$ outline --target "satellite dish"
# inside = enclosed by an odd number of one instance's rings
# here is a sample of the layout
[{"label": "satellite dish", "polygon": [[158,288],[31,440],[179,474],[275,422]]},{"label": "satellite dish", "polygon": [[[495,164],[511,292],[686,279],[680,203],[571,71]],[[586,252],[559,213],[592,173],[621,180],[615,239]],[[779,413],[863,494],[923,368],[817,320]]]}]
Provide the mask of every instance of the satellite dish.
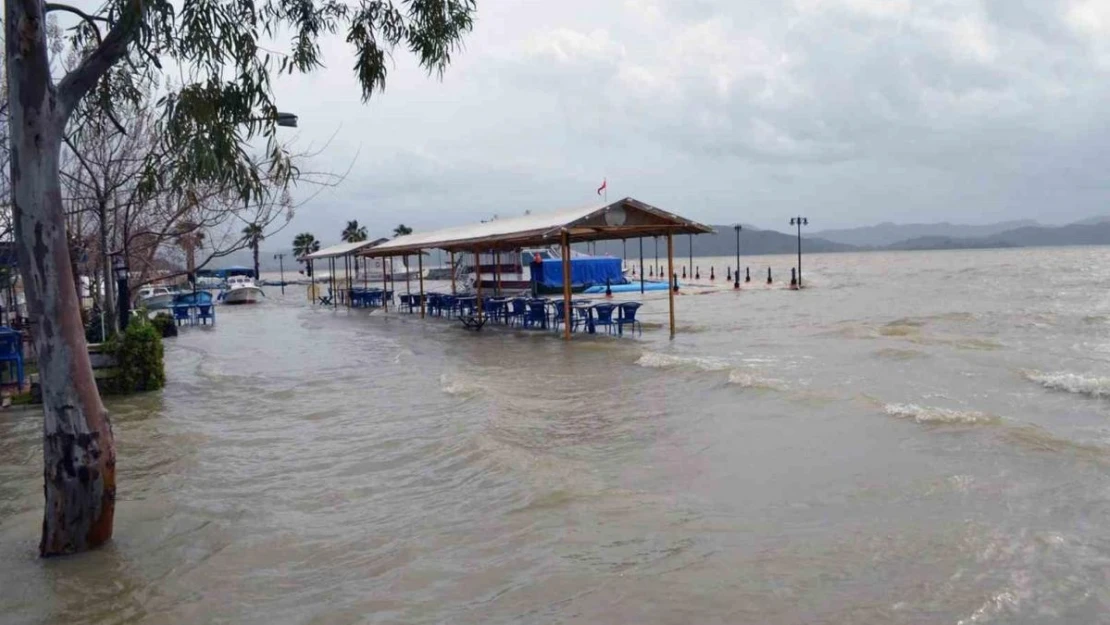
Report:
[{"label": "satellite dish", "polygon": [[618,206],[610,209],[605,212],[604,217],[605,223],[610,226],[621,226],[625,224],[626,218],[626,214],[623,208]]}]

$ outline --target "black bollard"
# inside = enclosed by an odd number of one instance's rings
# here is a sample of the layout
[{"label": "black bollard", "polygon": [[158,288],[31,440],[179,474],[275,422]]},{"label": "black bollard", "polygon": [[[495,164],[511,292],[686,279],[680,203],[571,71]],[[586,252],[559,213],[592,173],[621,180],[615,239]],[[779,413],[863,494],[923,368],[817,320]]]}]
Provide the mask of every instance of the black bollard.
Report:
[{"label": "black bollard", "polygon": [[650,266],[649,267],[649,277],[654,277],[654,267]]},{"label": "black bollard", "polygon": [[632,271],[631,275],[634,276],[636,276],[636,268],[634,264],[632,267]]},{"label": "black bollard", "polygon": [[715,268],[713,267],[711,267],[710,281],[714,281],[715,279]]},{"label": "black bollard", "polygon": [[682,278],[685,279],[686,279],[686,269],[684,266],[682,269]]},{"label": "black bollard", "polygon": [[745,282],[750,283],[751,281],[750,271],[750,267],[746,267],[746,273]]},{"label": "black bollard", "polygon": [[734,289],[738,290],[740,287],[739,266],[736,271],[733,275],[734,281]]},{"label": "black bollard", "polygon": [[694,278],[697,280],[700,280],[700,266],[698,266],[697,268],[696,266],[695,274]]},{"label": "black bollard", "polygon": [[791,281],[790,285],[792,289],[797,287],[796,272],[796,268],[792,268],[791,271]]},{"label": "black bollard", "polygon": [[677,293],[679,292],[679,285],[677,273],[673,275],[673,290],[676,294]]},{"label": "black bollard", "polygon": [[732,276],[731,267],[726,267],[727,274],[726,275],[726,281],[732,281]]},{"label": "black bollard", "polygon": [[608,277],[606,280],[606,290],[605,294],[606,298],[612,298],[611,283],[611,281]]},{"label": "black bollard", "polygon": [[772,277],[771,268],[769,266],[768,271],[767,283],[768,285],[772,284]]}]

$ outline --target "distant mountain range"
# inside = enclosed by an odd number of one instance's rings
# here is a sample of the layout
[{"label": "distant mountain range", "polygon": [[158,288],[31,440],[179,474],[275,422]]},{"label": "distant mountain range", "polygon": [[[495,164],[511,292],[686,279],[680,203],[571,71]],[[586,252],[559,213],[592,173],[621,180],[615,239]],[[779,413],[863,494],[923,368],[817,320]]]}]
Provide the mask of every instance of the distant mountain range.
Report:
[{"label": "distant mountain range", "polygon": [[927,238],[946,239],[984,238],[1020,228],[1037,227],[1041,225],[1034,220],[1023,220],[984,225],[962,225],[945,222],[932,224],[896,224],[887,222],[872,226],[834,230],[815,231],[812,236],[838,243],[867,248],[886,247],[910,240]]},{"label": "distant mountain range", "polygon": [[[810,236],[803,236],[804,253],[819,253],[888,250],[931,250],[1005,248],[1087,245],[1110,245],[1110,216],[1098,216],[1063,226],[1047,226],[1028,220],[972,226],[947,223],[927,224],[902,224],[884,223],[873,226],[849,229],[819,231]],[[740,250],[742,255],[769,255],[794,253],[797,248],[796,235],[744,225],[740,235]],[[736,234],[733,225],[717,225],[715,233],[693,237],[694,256],[731,256],[736,253]],[[264,249],[260,252],[260,262],[263,271],[277,271],[278,263],[273,257],[276,252],[286,253],[285,268],[288,275],[301,269],[287,249]],[[620,256],[627,250],[628,259],[639,255],[639,240],[631,239],[624,245],[619,241],[597,242],[596,253]],[[252,263],[250,250],[242,250],[217,261],[213,266],[248,265]],[[674,238],[676,260],[690,255],[690,237],[681,235]],[[644,259],[655,259],[656,243],[650,238],[643,241]],[[657,242],[660,261],[666,258],[666,241],[661,237]]]}]

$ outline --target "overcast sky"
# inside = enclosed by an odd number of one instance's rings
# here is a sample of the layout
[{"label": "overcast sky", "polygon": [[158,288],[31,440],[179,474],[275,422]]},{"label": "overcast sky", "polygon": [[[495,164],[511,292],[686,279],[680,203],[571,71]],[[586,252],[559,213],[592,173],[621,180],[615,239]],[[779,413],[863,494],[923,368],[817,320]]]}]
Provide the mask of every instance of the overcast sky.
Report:
[{"label": "overcast sky", "polygon": [[708,223],[742,222],[785,231],[790,215],[804,214],[814,230],[876,223],[947,221],[975,223],[1030,218],[1057,224],[1106,212],[1110,107],[1110,3],[1104,0],[480,0],[475,29],[442,80],[427,76],[400,50],[385,92],[369,104],[361,103],[350,51],[338,36],[323,46],[328,68],[306,77],[282,77],[277,85],[279,107],[300,115],[299,147],[335,137],[311,168],[341,171],[354,164],[346,182],[303,207],[280,237],[307,230],[332,243],[348,218],[368,225],[372,235],[386,235],[401,221],[421,231],[488,218],[595,203],[597,186],[607,177],[610,199],[630,196]]}]

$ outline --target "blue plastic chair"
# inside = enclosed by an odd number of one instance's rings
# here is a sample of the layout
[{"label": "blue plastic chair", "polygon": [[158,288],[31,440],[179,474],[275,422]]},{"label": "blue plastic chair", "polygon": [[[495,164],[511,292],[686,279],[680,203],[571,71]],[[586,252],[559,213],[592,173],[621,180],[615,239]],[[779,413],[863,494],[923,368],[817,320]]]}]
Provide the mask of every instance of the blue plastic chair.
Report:
[{"label": "blue plastic chair", "polygon": [[545,329],[547,328],[548,317],[545,300],[531,300],[527,302],[527,314],[523,320],[524,327],[539,327]]},{"label": "blue plastic chair", "polygon": [[606,303],[600,303],[593,306],[595,317],[593,324],[595,328],[600,327],[605,327],[607,332],[611,334],[616,323],[612,316],[617,305]]},{"label": "blue plastic chair", "polygon": [[[558,331],[560,323],[568,323],[564,307],[565,302],[557,300],[553,303],[555,311],[552,321],[552,326],[555,331]],[[569,320],[571,331],[576,331],[581,319],[574,314],[573,308]]]},{"label": "blue plastic chair", "polygon": [[507,321],[511,326],[514,322],[518,322],[523,326],[527,313],[527,301],[523,298],[515,298],[510,302],[510,307],[507,311]]},{"label": "blue plastic chair", "polygon": [[210,323],[214,324],[215,311],[213,306],[209,304],[210,305],[197,305],[197,317],[199,322],[206,325]]},{"label": "blue plastic chair", "polygon": [[626,325],[632,325],[633,331],[639,330],[642,336],[642,326],[635,317],[637,310],[643,305],[639,302],[626,302],[619,304],[620,314],[616,322],[618,330],[618,334],[623,334],[623,327]]},{"label": "blue plastic chair", "polygon": [[178,305],[173,307],[175,321],[179,326],[185,323],[192,323],[191,307],[187,305]]},{"label": "blue plastic chair", "polygon": [[10,363],[8,368],[11,372],[11,364],[14,364],[16,368],[16,379],[20,388],[22,388],[24,379],[24,366],[22,354],[22,336],[19,332],[9,329],[4,329],[0,331],[0,362]]}]

